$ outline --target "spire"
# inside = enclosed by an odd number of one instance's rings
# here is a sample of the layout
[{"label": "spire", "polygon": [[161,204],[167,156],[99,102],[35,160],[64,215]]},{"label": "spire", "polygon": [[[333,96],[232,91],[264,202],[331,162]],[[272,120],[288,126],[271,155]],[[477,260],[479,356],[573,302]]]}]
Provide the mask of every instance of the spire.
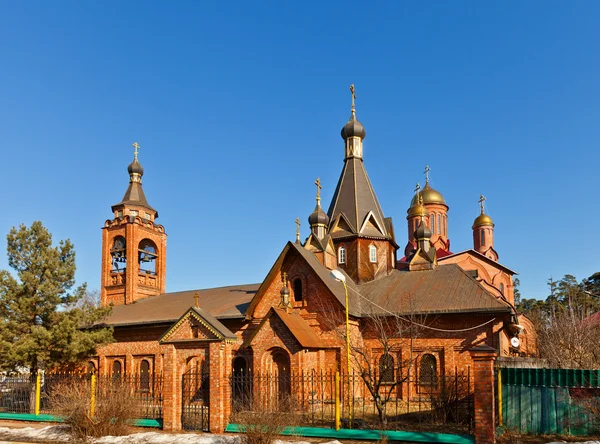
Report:
[{"label": "spire", "polygon": [[[366,133],[363,126],[356,119],[355,101],[356,95],[354,85],[351,85],[350,90],[351,94],[352,112],[350,119],[343,128],[341,134],[345,142],[345,153],[344,166],[328,211],[329,221],[329,230],[333,237],[344,237],[362,234],[370,237],[391,239],[392,235],[388,231],[387,223],[364,166],[362,155],[362,143]],[[333,233],[332,229],[334,224],[344,228]],[[344,220],[340,222],[342,216]]]},{"label": "spire", "polygon": [[141,207],[152,212],[152,219],[158,218],[158,214],[147,202],[142,186],[142,177],[144,173],[144,170],[138,159],[140,145],[136,141],[132,145],[134,148],[134,160],[129,164],[127,169],[130,177],[129,185],[121,202],[120,202],[112,207],[113,212],[120,210],[127,206]]},{"label": "spire", "polygon": [[319,239],[323,239],[325,237],[327,229],[327,225],[329,224],[329,218],[321,208],[321,202],[320,191],[322,188],[321,183],[319,178],[316,178],[315,184],[317,188],[316,197],[316,205],[314,210],[311,214],[308,219],[311,229],[312,234]]}]

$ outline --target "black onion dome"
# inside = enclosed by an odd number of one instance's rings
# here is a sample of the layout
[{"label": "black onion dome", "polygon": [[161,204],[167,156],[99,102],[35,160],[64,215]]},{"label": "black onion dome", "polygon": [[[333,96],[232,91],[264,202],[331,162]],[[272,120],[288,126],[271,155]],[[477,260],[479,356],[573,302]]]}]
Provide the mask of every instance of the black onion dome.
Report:
[{"label": "black onion dome", "polygon": [[138,161],[139,160],[135,159],[134,160],[130,165],[129,163],[128,170],[129,174],[138,174],[142,176],[144,172],[144,170],[142,166]]},{"label": "black onion dome", "polygon": [[415,231],[414,235],[416,239],[426,239],[431,238],[432,234],[430,230],[427,226],[424,220],[422,220],[420,224],[416,230]]},{"label": "black onion dome", "polygon": [[350,137],[359,137],[363,140],[366,136],[366,131],[361,123],[356,119],[353,114],[350,119],[341,130],[341,137],[345,140]]},{"label": "black onion dome", "polygon": [[309,216],[308,221],[310,226],[319,225],[323,225],[327,226],[329,223],[329,218],[319,205],[317,205],[317,206],[311,215]]}]

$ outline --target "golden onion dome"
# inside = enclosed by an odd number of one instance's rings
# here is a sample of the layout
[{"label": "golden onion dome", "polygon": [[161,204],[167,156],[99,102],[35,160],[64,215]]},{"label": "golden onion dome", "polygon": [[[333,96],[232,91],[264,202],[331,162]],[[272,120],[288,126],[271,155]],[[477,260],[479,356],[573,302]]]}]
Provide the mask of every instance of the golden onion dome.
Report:
[{"label": "golden onion dome", "polygon": [[418,202],[410,207],[407,211],[408,216],[407,217],[409,218],[417,216],[421,216],[423,217],[427,216],[427,212],[425,207],[424,206],[421,202]]},{"label": "golden onion dome", "polygon": [[[430,187],[428,181],[425,186],[419,193],[422,197],[423,201],[423,204],[439,204],[446,205],[445,199],[443,197],[441,193],[434,189]],[[417,195],[415,195],[411,201],[411,208],[417,203]]]},{"label": "golden onion dome", "polygon": [[491,217],[482,211],[480,215],[475,219],[473,225],[472,229],[473,228],[484,226],[494,226],[494,224]]}]

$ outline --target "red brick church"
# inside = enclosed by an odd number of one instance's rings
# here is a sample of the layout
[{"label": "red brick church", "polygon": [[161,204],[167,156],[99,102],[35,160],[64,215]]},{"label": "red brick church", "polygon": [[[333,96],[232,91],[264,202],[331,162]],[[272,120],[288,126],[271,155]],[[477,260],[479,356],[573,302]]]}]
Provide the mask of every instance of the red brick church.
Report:
[{"label": "red brick church", "polygon": [[[514,306],[513,271],[499,263],[494,243],[494,223],[484,210],[484,198],[480,199],[481,211],[473,221],[473,247],[457,253],[450,251],[448,205],[441,193],[430,187],[427,167],[425,187],[417,189],[406,214],[407,239],[397,239],[391,218],[385,216],[368,176],[363,159],[364,126],[357,120],[353,99],[351,117],[341,130],[344,156],[341,174],[327,213],[321,208],[320,183],[317,179],[316,208],[308,218],[311,231],[307,239],[287,243],[261,283],[166,293],[166,229],[157,223],[158,213],[147,201],[142,186],[143,169],[136,154],[128,168],[130,182],[122,201],[112,206],[112,217],[106,221],[102,230],[101,304],[114,306],[106,324],[114,327],[115,343],[102,347],[90,362],[101,374],[162,374],[166,383],[176,387],[187,370],[202,368],[223,382],[233,372],[264,372],[293,373],[302,371],[347,369],[344,334],[347,299],[352,347],[361,347],[372,365],[395,369],[408,365],[417,378],[432,378],[448,369],[463,369],[472,364],[468,349],[484,344],[494,348],[500,356],[531,356],[535,350],[535,332],[527,318],[517,315]],[[386,345],[367,327],[376,319],[394,319],[405,327],[418,327],[410,342],[400,334],[392,335]],[[332,274],[332,269],[341,272],[347,286]],[[226,388],[217,386],[223,399],[227,396]],[[403,396],[413,396],[410,387]],[[401,243],[407,246],[398,254]],[[353,368],[359,365],[351,358]]]}]

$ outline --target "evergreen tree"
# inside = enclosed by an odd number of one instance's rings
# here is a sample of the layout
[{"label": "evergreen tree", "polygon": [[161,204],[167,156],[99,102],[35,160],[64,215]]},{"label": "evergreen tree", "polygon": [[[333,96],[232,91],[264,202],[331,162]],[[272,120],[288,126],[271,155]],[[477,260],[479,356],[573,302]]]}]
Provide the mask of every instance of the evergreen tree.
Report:
[{"label": "evergreen tree", "polygon": [[62,241],[56,247],[52,245],[52,236],[40,221],[36,221],[29,228],[24,225],[12,228],[7,237],[8,264],[14,270],[16,277],[6,270],[0,270],[0,314],[3,319],[0,324],[0,370],[13,370],[26,367],[32,371],[76,364],[86,357],[94,354],[96,346],[112,341],[112,330],[103,328],[90,328],[93,324],[107,315],[109,309],[97,308],[89,304],[78,304],[87,291],[85,285],[75,287],[75,250],[70,240]]}]

